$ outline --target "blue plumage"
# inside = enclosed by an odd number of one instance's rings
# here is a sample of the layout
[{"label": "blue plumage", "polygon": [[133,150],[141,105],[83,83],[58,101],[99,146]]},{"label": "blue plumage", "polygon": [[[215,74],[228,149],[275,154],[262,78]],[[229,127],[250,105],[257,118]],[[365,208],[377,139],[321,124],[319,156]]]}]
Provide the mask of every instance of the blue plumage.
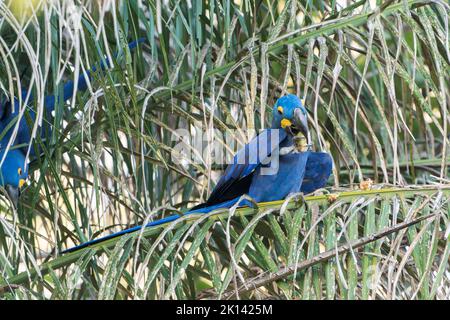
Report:
[{"label": "blue plumage", "polygon": [[[287,95],[278,99],[273,109],[272,128],[265,130],[237,153],[205,203],[198,205],[185,214],[204,214],[216,209],[233,207],[240,199],[242,195],[247,194],[257,202],[265,202],[284,199],[290,194],[300,192],[309,193],[325,186],[332,169],[332,159],[328,153],[297,150],[295,139],[300,132],[309,139],[309,133],[307,119],[307,111],[298,97],[294,95]],[[5,151],[7,145],[10,140],[14,123],[19,117],[19,105],[16,97],[13,101],[15,109],[10,102],[2,103],[0,110],[0,134],[4,135],[0,142],[0,160],[4,158],[0,174],[0,186],[5,186],[8,192],[13,198],[18,196],[18,191],[27,177],[27,167],[25,163],[25,155],[31,140],[31,125],[35,122],[36,114],[32,109],[27,112],[28,119],[21,117],[17,136],[6,156]],[[139,230],[144,226],[138,226],[98,239],[90,241],[66,251],[71,252],[121,235]],[[49,120],[57,102],[55,95],[45,96],[45,118]],[[94,66],[91,70],[80,76],[78,80],[78,91],[83,91],[87,89],[87,79],[92,80],[91,74],[98,69]],[[65,101],[71,98],[74,92],[75,82],[69,81],[64,85],[61,99]],[[149,223],[145,227],[160,225],[178,219],[180,215],[173,215],[166,218]],[[40,129],[39,134],[42,140],[49,136],[52,128],[47,125]],[[133,49],[146,40],[142,38],[129,44],[129,49]],[[98,66],[102,70],[111,63],[106,59]],[[240,206],[251,206],[250,201],[244,200],[239,203]],[[35,158],[34,148],[30,148],[30,156]],[[23,90],[22,99],[26,98],[27,92]],[[17,148],[22,143],[25,147]],[[32,99],[31,94],[28,99]]]},{"label": "blue plumage", "polygon": [[[17,204],[19,190],[27,179],[28,171],[28,165],[24,162],[30,145],[32,129],[36,120],[36,112],[29,107],[22,116],[20,114],[19,101],[15,96],[12,101],[0,101],[0,137],[0,161],[4,159],[0,169],[0,186],[5,187],[12,201]],[[44,142],[51,134],[51,124],[52,114],[58,99],[53,95],[49,95],[44,98],[44,105],[43,126],[38,129],[38,135]],[[81,75],[78,79],[78,91],[85,91],[87,88],[87,79],[92,80],[92,75],[98,68],[94,65],[91,70]],[[71,80],[64,85],[62,97],[58,98],[65,102],[72,97],[74,93],[75,82]],[[128,46],[131,51],[147,39],[142,38],[138,40],[131,42]],[[7,147],[12,138],[12,134],[17,123],[19,121],[17,134],[7,153],[6,152]],[[32,101],[34,97],[25,90],[22,90],[22,102],[28,97],[28,101]],[[100,70],[104,70],[106,66],[110,65],[109,59],[105,59],[99,66]],[[30,149],[30,159],[33,160],[37,156],[33,145]],[[37,152],[41,153],[39,147]]]},{"label": "blue plumage", "polygon": [[[227,167],[207,201],[193,208],[183,215],[202,214],[218,209],[231,207],[239,201],[242,195],[247,194],[257,202],[266,202],[284,199],[290,194],[301,192],[310,193],[325,186],[332,169],[332,160],[329,154],[321,152],[298,151],[294,141],[300,131],[305,138],[309,136],[307,120],[307,111],[297,96],[291,95],[279,98],[273,109],[273,115],[272,128],[265,130],[250,142],[235,155],[231,164]],[[155,226],[174,221],[181,215],[173,215],[166,218],[152,222],[144,226],[138,226],[101,238],[90,241],[64,252],[71,252],[147,227]],[[238,204],[242,206],[253,206],[248,200],[244,199]],[[284,150],[292,150],[285,154]]]},{"label": "blue plumage", "polygon": [[[28,175],[27,167],[25,164],[25,157],[21,150],[17,149],[10,149],[2,164],[0,176],[0,185],[6,186],[7,185],[15,186],[19,187],[20,185],[24,183]],[[0,152],[0,162],[5,154]]]},{"label": "blue plumage", "polygon": [[311,193],[318,189],[322,188],[325,186],[332,171],[332,160],[331,156],[327,153],[323,152],[309,152],[308,159],[305,170],[305,174],[302,183],[300,191],[305,194]]}]

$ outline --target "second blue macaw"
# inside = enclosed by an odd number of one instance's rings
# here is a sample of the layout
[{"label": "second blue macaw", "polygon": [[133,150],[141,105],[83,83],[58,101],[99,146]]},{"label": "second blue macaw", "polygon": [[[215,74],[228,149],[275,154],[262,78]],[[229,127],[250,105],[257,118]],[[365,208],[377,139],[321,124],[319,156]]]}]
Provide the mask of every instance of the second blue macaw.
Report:
[{"label": "second blue macaw", "polygon": [[[18,98],[14,97],[12,101],[6,100],[0,102],[0,162],[4,159],[0,169],[0,186],[4,187],[13,203],[17,205],[20,190],[24,184],[28,176],[28,166],[25,162],[28,150],[30,148],[29,157],[32,161],[37,155],[31,137],[33,126],[36,120],[36,112],[30,108],[26,109],[26,114],[20,115],[20,106]],[[75,91],[75,82],[71,80],[66,83],[63,87],[63,92],[62,96],[58,98],[53,95],[47,95],[44,99],[44,113],[43,118],[45,119],[37,134],[44,143],[51,133],[51,125],[52,114],[59,99],[66,101],[72,97]],[[106,59],[100,63],[98,67],[93,66],[90,70],[79,76],[77,83],[77,91],[83,91],[87,90],[87,79],[92,80],[92,73],[97,71],[97,69],[103,70],[111,63]],[[130,51],[146,40],[144,37],[128,44]],[[32,101],[33,97],[26,90],[22,90],[22,101],[26,100],[28,94],[28,101]],[[19,121],[17,133],[13,142],[8,148],[17,121]],[[38,146],[37,150],[40,154],[41,150]]]},{"label": "second blue macaw", "polygon": [[[320,152],[313,152],[309,150],[310,141],[309,140],[310,134],[308,129],[307,112],[300,99],[296,95],[289,94],[278,99],[273,109],[272,127],[264,131],[251,141],[234,156],[233,161],[225,170],[206,202],[194,207],[183,215],[202,214],[221,208],[229,208],[235,205],[242,206],[252,206],[251,202],[245,199],[240,201],[242,195],[247,194],[256,202],[266,202],[285,199],[288,195],[301,192],[307,194],[325,186],[332,171],[332,158],[328,153]],[[144,226],[138,226],[97,239],[95,239],[65,251],[70,252],[125,234],[140,230],[144,227],[149,227],[164,224],[178,219],[180,215],[176,214],[160,220],[152,222]],[[307,140],[307,150],[303,150],[305,144],[299,143],[303,138]]]}]

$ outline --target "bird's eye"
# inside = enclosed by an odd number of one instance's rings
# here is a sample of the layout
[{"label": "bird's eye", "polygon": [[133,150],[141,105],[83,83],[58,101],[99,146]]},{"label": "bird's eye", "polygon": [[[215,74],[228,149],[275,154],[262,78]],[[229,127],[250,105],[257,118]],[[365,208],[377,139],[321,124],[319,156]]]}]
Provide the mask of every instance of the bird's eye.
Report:
[{"label": "bird's eye", "polygon": [[18,168],[18,174],[21,175],[22,173],[22,169],[20,168]]},{"label": "bird's eye", "polygon": [[279,106],[277,109],[277,110],[279,114],[283,114],[283,107]]}]

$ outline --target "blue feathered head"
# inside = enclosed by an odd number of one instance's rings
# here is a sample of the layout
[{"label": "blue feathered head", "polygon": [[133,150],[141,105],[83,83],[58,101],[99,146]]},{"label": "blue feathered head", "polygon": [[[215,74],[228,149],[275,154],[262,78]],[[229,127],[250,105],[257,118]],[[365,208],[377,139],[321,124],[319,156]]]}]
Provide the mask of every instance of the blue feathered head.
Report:
[{"label": "blue feathered head", "polygon": [[292,94],[289,94],[278,99],[274,106],[273,111],[273,115],[272,128],[279,129],[284,129],[291,133],[295,134],[299,132],[303,133],[307,138],[308,134],[307,111],[303,105],[301,100],[297,96]]}]

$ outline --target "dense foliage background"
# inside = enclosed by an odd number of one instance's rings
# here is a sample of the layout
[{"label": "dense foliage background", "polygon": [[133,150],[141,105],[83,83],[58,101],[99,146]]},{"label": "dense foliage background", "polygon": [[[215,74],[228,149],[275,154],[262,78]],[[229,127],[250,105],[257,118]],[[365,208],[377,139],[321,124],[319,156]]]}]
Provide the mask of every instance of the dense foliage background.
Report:
[{"label": "dense foliage background", "polygon": [[[51,139],[43,145],[44,155],[31,163],[32,173],[16,210],[4,196],[0,201],[0,299],[150,299],[169,298],[392,299],[446,299],[450,298],[449,241],[449,129],[450,82],[449,4],[444,1],[260,1],[256,0],[214,1],[38,1],[0,1],[0,85],[3,96],[17,96],[20,88],[32,90],[36,98],[20,108],[43,108],[42,96],[61,93],[62,85],[108,56],[115,64],[105,72],[96,72],[87,92],[78,92],[75,98],[56,107]],[[206,198],[224,167],[209,163],[210,151],[178,162],[171,157],[178,141],[173,139],[173,130],[184,127],[195,136],[201,130],[216,128],[207,135],[233,152],[260,129],[271,124],[271,108],[278,97],[291,91],[304,99],[308,109],[315,150],[331,152],[335,166],[327,189],[306,197],[306,204],[294,197],[282,202],[261,206],[259,210],[238,209],[191,219],[185,217],[173,224],[128,235],[82,251],[60,255],[61,250],[90,239],[165,216],[177,210],[183,211]],[[130,53],[125,44],[144,36],[147,42]],[[233,132],[234,147],[223,141],[223,132]]]}]

